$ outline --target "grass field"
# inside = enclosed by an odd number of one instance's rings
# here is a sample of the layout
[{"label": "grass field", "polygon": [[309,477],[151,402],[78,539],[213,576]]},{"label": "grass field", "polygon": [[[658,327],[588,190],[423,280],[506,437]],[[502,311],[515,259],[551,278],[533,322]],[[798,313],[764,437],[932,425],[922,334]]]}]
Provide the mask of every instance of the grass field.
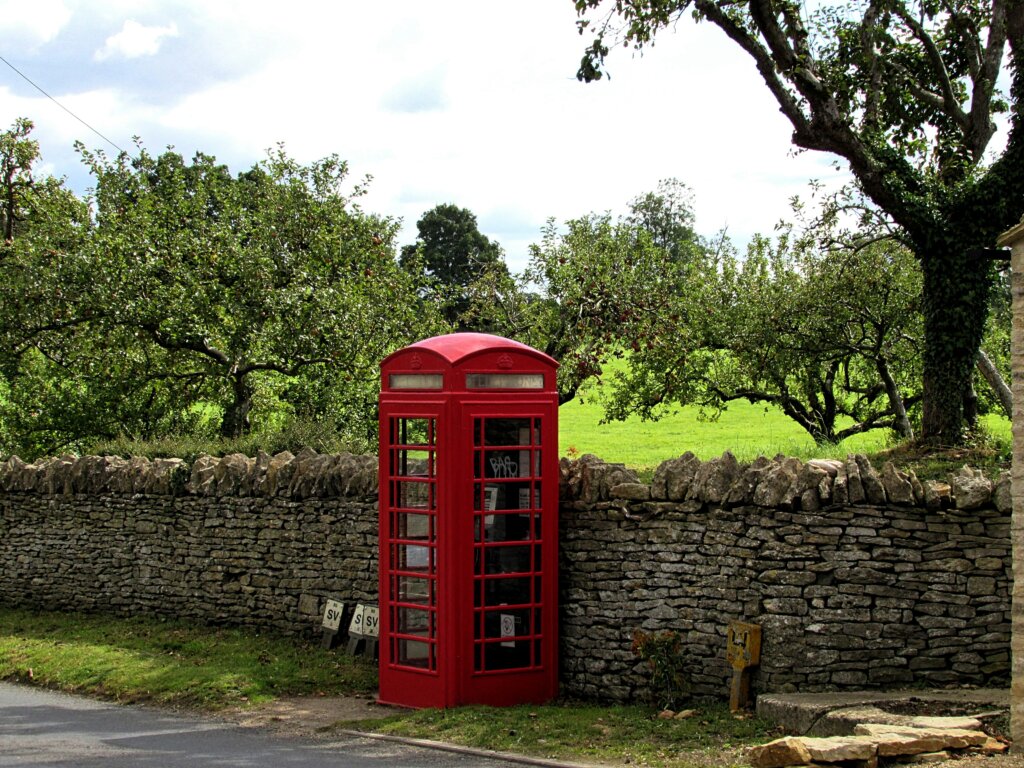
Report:
[{"label": "grass field", "polygon": [[[852,453],[873,454],[893,446],[891,434],[886,430],[877,430],[853,437],[835,446],[816,446],[807,433],[778,409],[740,401],[730,404],[717,421],[702,420],[696,407],[679,408],[676,413],[656,422],[644,422],[635,416],[625,421],[599,424],[604,412],[599,404],[589,399],[583,404],[578,399],[559,408],[559,455],[572,457],[592,453],[609,462],[620,462],[641,472],[651,471],[663,461],[691,451],[703,461],[720,456],[725,450],[731,451],[740,461],[751,461],[759,455],[771,457],[778,453],[803,458],[840,458]],[[1010,439],[1009,420],[996,416],[988,416],[983,419],[984,428],[995,440],[1008,443]]]}]

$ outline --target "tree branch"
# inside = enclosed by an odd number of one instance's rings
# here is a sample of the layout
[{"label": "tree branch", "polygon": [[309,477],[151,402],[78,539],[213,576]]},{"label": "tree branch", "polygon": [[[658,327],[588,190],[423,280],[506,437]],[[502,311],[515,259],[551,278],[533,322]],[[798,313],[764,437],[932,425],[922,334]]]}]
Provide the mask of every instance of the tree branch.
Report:
[{"label": "tree branch", "polygon": [[[966,134],[970,128],[967,114],[962,110],[955,95],[951,79],[940,52],[934,40],[922,24],[909,13],[905,5],[899,2],[893,3],[892,10],[910,29],[923,46],[940,86],[942,104],[939,105]],[[908,84],[914,91],[916,84],[913,78],[908,73]]]},{"label": "tree branch", "polygon": [[156,343],[164,349],[177,351],[184,350],[193,351],[205,356],[226,367],[230,366],[230,360],[225,353],[207,344],[206,339],[172,339],[162,332],[156,324],[149,323],[139,325],[143,330],[147,332]]}]

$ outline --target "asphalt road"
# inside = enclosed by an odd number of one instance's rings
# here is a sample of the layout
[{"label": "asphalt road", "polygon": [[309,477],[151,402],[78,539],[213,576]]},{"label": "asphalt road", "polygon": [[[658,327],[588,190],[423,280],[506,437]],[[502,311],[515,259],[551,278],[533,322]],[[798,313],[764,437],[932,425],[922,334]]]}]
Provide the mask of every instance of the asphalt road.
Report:
[{"label": "asphalt road", "polygon": [[63,768],[193,768],[200,766],[246,768],[269,766],[276,768],[464,768],[512,768],[516,763],[470,755],[463,755],[359,737],[344,737],[324,742],[279,737],[266,732],[209,719],[194,718],[141,707],[126,707],[33,688],[0,683],[0,766],[59,766]]}]

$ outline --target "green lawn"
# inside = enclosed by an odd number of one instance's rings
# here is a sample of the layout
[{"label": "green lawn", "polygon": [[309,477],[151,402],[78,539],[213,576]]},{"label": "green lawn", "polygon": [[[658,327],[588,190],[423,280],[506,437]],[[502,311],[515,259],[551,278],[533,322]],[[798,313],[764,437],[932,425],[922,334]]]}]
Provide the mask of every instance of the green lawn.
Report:
[{"label": "green lawn", "polygon": [[582,403],[578,399],[559,408],[560,455],[576,456],[591,452],[609,462],[621,462],[640,470],[652,469],[665,460],[690,451],[703,460],[714,458],[729,450],[740,460],[749,461],[762,454],[771,457],[778,453],[804,458],[842,456],[851,453],[872,453],[888,447],[889,435],[884,431],[876,431],[850,438],[838,446],[817,447],[804,430],[777,409],[740,401],[730,404],[717,421],[700,420],[697,407],[685,407],[659,421],[643,421],[634,416],[622,422],[599,423],[604,412],[597,402]]},{"label": "green lawn", "polygon": [[[855,436],[835,446],[816,446],[807,433],[778,409],[739,401],[730,404],[717,421],[701,420],[696,407],[679,408],[677,412],[658,421],[645,422],[634,416],[625,421],[599,424],[604,412],[598,403],[588,398],[585,404],[578,399],[559,408],[559,455],[574,457],[590,452],[609,462],[620,462],[642,472],[649,472],[666,460],[690,451],[703,460],[719,457],[727,450],[743,461],[751,461],[759,455],[771,457],[779,453],[802,458],[840,458],[852,453],[873,454],[893,446],[891,434],[886,430],[877,430]],[[983,417],[984,428],[994,439],[1008,444],[1010,440],[1010,425],[1007,419],[997,416]]]}]

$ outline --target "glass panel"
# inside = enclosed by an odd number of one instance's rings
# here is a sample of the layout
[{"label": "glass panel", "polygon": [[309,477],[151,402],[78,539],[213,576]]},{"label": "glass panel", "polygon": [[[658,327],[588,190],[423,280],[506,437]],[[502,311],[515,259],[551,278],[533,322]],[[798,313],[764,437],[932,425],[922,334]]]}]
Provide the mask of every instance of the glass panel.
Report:
[{"label": "glass panel", "polygon": [[392,424],[391,445],[431,445],[435,444],[434,425],[434,420],[423,418],[394,418]]},{"label": "glass panel", "polygon": [[518,486],[518,496],[516,509],[535,509],[540,508],[540,483],[535,483],[533,487],[532,499],[529,484]]},{"label": "glass panel", "polygon": [[489,639],[498,638],[508,638],[533,634],[530,623],[532,609],[501,609],[494,611],[486,611],[485,616],[485,637]]},{"label": "glass panel", "polygon": [[396,570],[430,572],[430,547],[417,545],[408,545],[401,544],[393,546]]},{"label": "glass panel", "polygon": [[400,449],[393,452],[391,472],[395,475],[409,477],[432,477],[435,473],[433,462],[433,452],[428,450],[410,449]]},{"label": "glass panel", "polygon": [[[484,427],[484,445],[491,446],[514,446],[523,444],[530,445],[529,434],[532,419],[526,418],[491,418],[486,420]],[[521,429],[525,438],[525,443],[520,443]]]},{"label": "glass panel", "polygon": [[504,513],[484,516],[484,540],[490,542],[521,541],[530,539],[530,514]]},{"label": "glass panel", "polygon": [[430,594],[431,580],[424,578],[405,576],[397,576],[397,587],[395,593],[399,602],[424,604],[431,604]]},{"label": "glass panel", "polygon": [[393,538],[398,539],[432,541],[434,537],[431,523],[433,518],[429,515],[398,513]]},{"label": "glass panel", "polygon": [[389,387],[392,389],[419,389],[440,390],[443,386],[443,374],[389,374]]},{"label": "glass panel", "polygon": [[486,574],[530,573],[530,546],[493,546],[485,548]]},{"label": "glass panel", "polygon": [[530,642],[521,640],[498,643],[488,643],[483,645],[484,653],[484,670],[488,671],[527,667],[530,667]]},{"label": "glass panel", "polygon": [[495,578],[484,580],[484,604],[488,606],[496,606],[508,604],[527,604],[531,602],[530,595],[530,578]]},{"label": "glass panel", "polygon": [[392,507],[411,509],[427,509],[432,508],[431,498],[432,482],[405,482],[399,481],[394,484]]},{"label": "glass panel", "polygon": [[427,642],[403,639],[397,639],[397,664],[420,668],[429,669],[434,667],[433,658],[433,645]]},{"label": "glass panel", "polygon": [[400,607],[396,609],[395,631],[399,634],[416,635],[424,637],[429,637],[433,635],[431,623],[432,612],[413,608]]},{"label": "glass panel", "polygon": [[529,471],[529,451],[501,450],[503,451],[487,451],[484,455],[484,477],[500,479],[511,479],[520,477],[520,453],[525,453],[526,464],[525,469]]},{"label": "glass panel", "polygon": [[540,373],[534,374],[466,374],[466,389],[544,389],[544,376]]}]

